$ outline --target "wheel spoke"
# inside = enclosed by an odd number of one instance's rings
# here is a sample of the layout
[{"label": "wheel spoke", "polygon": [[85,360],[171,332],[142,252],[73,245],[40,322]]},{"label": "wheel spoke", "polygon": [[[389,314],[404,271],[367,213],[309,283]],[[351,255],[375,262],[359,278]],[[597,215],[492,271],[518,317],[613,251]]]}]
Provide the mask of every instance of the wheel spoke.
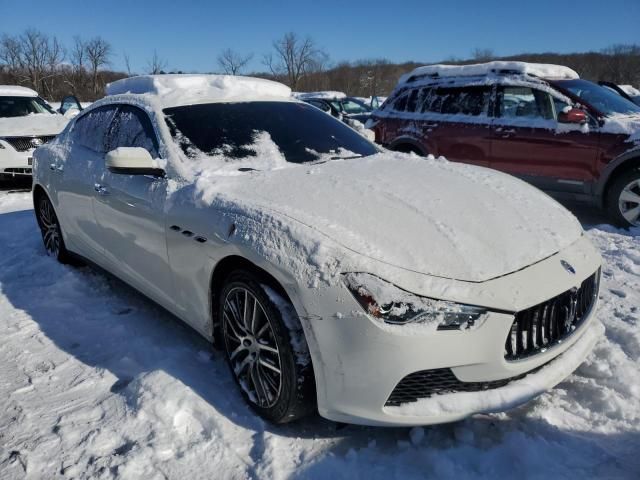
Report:
[{"label": "wheel spoke", "polygon": [[233,360],[237,355],[243,351],[246,351],[246,349],[241,343],[230,355],[230,359]]},{"label": "wheel spoke", "polygon": [[258,361],[259,364],[273,371],[279,375],[281,374],[281,370],[275,366],[267,362],[263,359],[260,358]]},{"label": "wheel spoke", "polygon": [[265,351],[273,353],[277,355],[279,354],[279,352],[277,348],[274,348],[268,345],[263,345],[265,344],[258,343],[259,349]]},{"label": "wheel spoke", "polygon": [[625,189],[620,196],[620,200],[624,202],[633,203],[639,205],[640,205],[640,196],[629,189]]},{"label": "wheel spoke", "polygon": [[233,315],[232,313],[230,318],[229,314],[228,313],[227,315],[226,308],[224,312],[223,311],[223,316],[226,321],[226,324],[238,340],[239,342],[243,337],[244,339],[245,334],[246,333],[241,330],[239,332],[237,323],[232,319]]},{"label": "wheel spoke", "polygon": [[623,215],[626,220],[633,224],[638,221],[638,217],[640,216],[640,205],[638,205],[638,206],[622,212]]},{"label": "wheel spoke", "polygon": [[260,406],[269,405],[269,400],[264,384],[257,367],[256,362],[250,367],[250,375],[256,391],[256,395],[258,398]]}]

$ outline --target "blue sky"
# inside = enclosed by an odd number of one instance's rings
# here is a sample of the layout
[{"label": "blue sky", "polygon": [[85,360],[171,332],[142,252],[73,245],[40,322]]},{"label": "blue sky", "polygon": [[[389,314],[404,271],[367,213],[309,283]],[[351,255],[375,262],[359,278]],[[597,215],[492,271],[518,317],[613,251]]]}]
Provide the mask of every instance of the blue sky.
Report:
[{"label": "blue sky", "polygon": [[468,58],[474,48],[490,48],[498,55],[551,51],[565,52],[598,50],[615,43],[640,43],[638,24],[640,17],[640,0],[537,1],[533,2],[481,0],[469,1],[404,1],[351,0],[316,2],[308,0],[287,1],[281,0],[248,1],[142,0],[0,0],[0,33],[16,34],[31,26],[57,37],[69,44],[74,34],[86,38],[99,35],[110,41],[114,47],[113,67],[124,69],[123,52],[129,54],[134,71],[143,72],[154,50],[168,62],[169,68],[187,71],[213,71],[217,70],[216,57],[222,49],[229,47],[244,53],[255,53],[250,70],[262,70],[261,56],[270,50],[272,41],[288,31],[310,36],[328,52],[332,61],[385,57],[393,61],[411,60],[433,62],[451,57]]}]

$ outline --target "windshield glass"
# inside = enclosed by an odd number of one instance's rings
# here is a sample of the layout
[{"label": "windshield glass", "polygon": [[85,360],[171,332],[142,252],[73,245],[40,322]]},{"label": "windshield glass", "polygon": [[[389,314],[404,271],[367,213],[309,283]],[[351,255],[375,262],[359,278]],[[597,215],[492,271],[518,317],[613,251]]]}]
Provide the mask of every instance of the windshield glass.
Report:
[{"label": "windshield glass", "polygon": [[350,152],[348,156],[366,156],[378,153],[375,146],[348,126],[308,104],[293,102],[248,102],[244,103],[222,103],[182,106],[164,109],[166,119],[172,135],[187,156],[193,158],[197,156],[197,150],[211,156],[224,152],[225,157],[239,159],[258,155],[253,147],[257,134],[265,132],[280,150],[287,162],[296,163],[314,162],[323,159],[325,154],[333,154],[337,157],[343,157],[345,151]]},{"label": "windshield glass", "polygon": [[559,81],[558,84],[575,95],[583,99],[588,103],[606,115],[623,114],[640,114],[640,107],[611,90],[585,80],[578,79],[574,80]]},{"label": "windshield glass", "polygon": [[55,114],[55,113],[44,100],[38,97],[4,96],[0,96],[0,118],[17,117],[26,116],[30,114],[47,113]]},{"label": "windshield glass", "polygon": [[364,103],[351,99],[346,99],[342,101],[342,105],[344,110],[347,114],[354,114],[367,113],[371,111],[371,108],[367,107]]}]

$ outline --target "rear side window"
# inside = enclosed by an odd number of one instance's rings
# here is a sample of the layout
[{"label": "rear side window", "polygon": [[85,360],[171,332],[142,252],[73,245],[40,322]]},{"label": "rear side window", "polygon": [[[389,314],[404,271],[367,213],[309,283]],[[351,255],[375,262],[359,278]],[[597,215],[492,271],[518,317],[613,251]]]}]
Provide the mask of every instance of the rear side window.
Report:
[{"label": "rear side window", "polygon": [[480,87],[436,88],[427,99],[423,107],[425,111],[446,114],[451,114],[477,116],[486,113],[490,94],[490,87],[479,86]]},{"label": "rear side window", "polygon": [[71,134],[74,141],[87,148],[99,153],[105,153],[107,147],[105,141],[105,134],[114,116],[117,107],[113,105],[109,105],[94,109],[87,113],[76,119]]},{"label": "rear side window", "polygon": [[405,110],[407,105],[407,101],[409,96],[409,92],[404,92],[394,101],[393,106],[393,110],[400,112],[406,111]]},{"label": "rear side window", "polygon": [[138,108],[130,105],[120,105],[106,136],[106,144],[107,152],[119,147],[140,147],[146,149],[154,159],[158,157],[158,142],[150,120],[145,112]]}]

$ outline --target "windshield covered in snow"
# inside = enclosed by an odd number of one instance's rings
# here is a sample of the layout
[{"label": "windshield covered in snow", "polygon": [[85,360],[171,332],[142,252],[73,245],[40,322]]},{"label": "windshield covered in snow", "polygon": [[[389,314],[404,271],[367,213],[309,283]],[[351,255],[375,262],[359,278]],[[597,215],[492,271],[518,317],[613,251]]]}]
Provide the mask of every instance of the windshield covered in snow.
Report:
[{"label": "windshield covered in snow", "polygon": [[625,114],[640,114],[640,107],[611,90],[586,80],[576,79],[577,80],[558,81],[559,86],[569,91],[597,109],[606,115]]},{"label": "windshield covered in snow", "polygon": [[0,96],[0,118],[20,117],[32,114],[50,113],[53,114],[56,113],[47,105],[45,101],[38,97],[10,96]]},{"label": "windshield covered in snow", "polygon": [[229,158],[240,159],[258,155],[253,147],[256,137],[256,132],[265,132],[275,144],[288,162],[295,163],[304,163],[322,160],[326,154],[342,156],[342,152],[350,152],[349,156],[368,156],[377,153],[376,147],[354,130],[314,107],[303,103],[287,102],[245,102],[243,103],[222,103],[193,105],[168,108],[164,110],[171,133],[186,155],[192,158],[196,156],[193,147],[208,155],[219,155],[221,151]]}]

